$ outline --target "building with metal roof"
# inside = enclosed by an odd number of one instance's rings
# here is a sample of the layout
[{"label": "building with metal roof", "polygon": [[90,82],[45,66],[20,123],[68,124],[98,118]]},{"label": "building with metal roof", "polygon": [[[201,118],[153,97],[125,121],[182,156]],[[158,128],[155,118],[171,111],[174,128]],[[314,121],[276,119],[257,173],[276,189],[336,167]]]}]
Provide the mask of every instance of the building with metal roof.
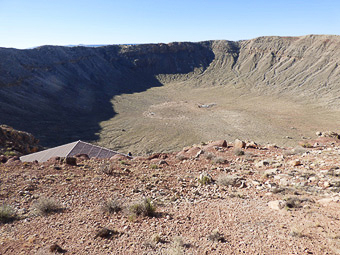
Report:
[{"label": "building with metal roof", "polygon": [[120,154],[126,156],[126,155],[120,153],[109,149],[84,142],[79,140],[79,141],[74,142],[56,147],[45,150],[20,157],[21,162],[31,162],[35,161],[41,162],[45,162],[53,157],[70,157],[75,156],[79,154],[87,154],[91,158],[110,158],[116,154]]}]

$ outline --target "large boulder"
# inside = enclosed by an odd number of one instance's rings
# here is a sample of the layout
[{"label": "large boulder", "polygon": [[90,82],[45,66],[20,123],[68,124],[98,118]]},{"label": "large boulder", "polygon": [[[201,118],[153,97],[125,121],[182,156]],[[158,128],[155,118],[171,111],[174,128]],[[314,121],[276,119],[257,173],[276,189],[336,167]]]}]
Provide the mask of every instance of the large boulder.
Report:
[{"label": "large boulder", "polygon": [[66,157],[65,159],[65,163],[68,165],[75,166],[77,165],[77,158],[73,157]]},{"label": "large boulder", "polygon": [[238,139],[236,139],[234,143],[234,148],[236,148],[241,149],[246,147],[246,143],[245,142]]},{"label": "large boulder", "polygon": [[227,141],[225,140],[218,140],[220,141],[216,141],[209,143],[210,146],[223,147],[227,147]]}]

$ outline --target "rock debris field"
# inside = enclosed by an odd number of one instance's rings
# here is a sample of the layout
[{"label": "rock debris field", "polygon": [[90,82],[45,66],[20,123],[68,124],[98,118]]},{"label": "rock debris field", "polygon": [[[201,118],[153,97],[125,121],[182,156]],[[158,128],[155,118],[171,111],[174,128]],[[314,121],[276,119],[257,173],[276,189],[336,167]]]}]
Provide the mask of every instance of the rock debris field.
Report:
[{"label": "rock debris field", "polygon": [[108,160],[88,159],[84,155],[68,161],[58,158],[54,158],[45,163],[23,163],[18,160],[1,157],[0,170],[1,174],[0,187],[0,254],[340,254],[340,212],[339,208],[340,174],[339,162],[340,154],[340,140],[332,137],[319,137],[292,148],[280,148],[272,144],[264,145],[238,140],[232,142],[216,141],[188,147],[179,152],[154,154],[147,157],[136,157],[131,160],[122,156]]}]

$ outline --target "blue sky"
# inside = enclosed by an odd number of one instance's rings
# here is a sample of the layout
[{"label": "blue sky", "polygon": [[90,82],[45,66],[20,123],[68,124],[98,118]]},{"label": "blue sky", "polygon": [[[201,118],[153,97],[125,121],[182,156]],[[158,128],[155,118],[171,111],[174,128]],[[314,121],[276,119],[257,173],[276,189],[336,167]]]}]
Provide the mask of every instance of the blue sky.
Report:
[{"label": "blue sky", "polygon": [[278,35],[283,36],[296,36],[310,34],[340,34],[340,1],[336,0],[247,0],[224,0],[170,0],[98,0],[94,1],[86,0],[0,0],[0,47],[26,48],[43,45],[113,44],[170,42],[177,41],[199,41],[219,39],[234,40],[250,39],[260,36]]}]

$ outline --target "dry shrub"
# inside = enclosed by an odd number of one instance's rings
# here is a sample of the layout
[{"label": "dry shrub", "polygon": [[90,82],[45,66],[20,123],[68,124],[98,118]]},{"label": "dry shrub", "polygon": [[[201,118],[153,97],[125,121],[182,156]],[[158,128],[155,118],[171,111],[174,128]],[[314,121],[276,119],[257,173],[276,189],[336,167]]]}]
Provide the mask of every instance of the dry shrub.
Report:
[{"label": "dry shrub", "polygon": [[182,237],[175,237],[171,246],[169,249],[167,254],[172,255],[179,255],[184,254],[183,247],[184,249],[186,245],[185,245],[183,240]]},{"label": "dry shrub", "polygon": [[292,231],[289,233],[292,237],[300,237],[298,238],[306,237],[306,236],[303,232],[304,230],[300,227],[294,227],[290,230]]},{"label": "dry shrub", "polygon": [[151,217],[155,216],[156,207],[155,206],[152,202],[150,198],[146,198],[141,201],[133,203],[129,208],[130,213],[134,216],[142,216],[147,217],[145,216]]},{"label": "dry shrub", "polygon": [[294,208],[300,208],[302,207],[302,203],[306,202],[310,201],[308,202],[313,202],[313,201],[307,198],[290,197],[284,199],[286,203],[286,207],[291,209]]},{"label": "dry shrub", "polygon": [[215,154],[214,154],[210,152],[209,152],[205,155],[206,159],[211,160],[215,158],[216,157]]},{"label": "dry shrub", "polygon": [[223,242],[223,243],[227,241],[225,239],[223,235],[224,234],[222,234],[216,229],[212,231],[212,233],[207,236],[208,239],[215,242]]},{"label": "dry shrub", "polygon": [[228,175],[222,174],[224,175],[220,175],[217,179],[217,183],[218,185],[227,186],[235,186],[239,180],[239,177],[232,175]]},{"label": "dry shrub", "polygon": [[99,169],[100,173],[112,176],[114,174],[114,170],[113,166],[112,166],[109,164],[104,164],[100,166]]},{"label": "dry shrub", "polygon": [[63,207],[55,200],[52,198],[43,197],[39,199],[34,203],[33,208],[36,214],[39,215],[47,216],[48,215],[54,213],[62,212],[63,211]]},{"label": "dry shrub", "polygon": [[105,213],[109,214],[116,213],[122,210],[122,206],[120,202],[116,199],[111,199],[104,202],[104,203],[101,208],[101,210]]},{"label": "dry shrub", "polygon": [[0,206],[0,223],[8,223],[14,221],[17,217],[13,208],[6,204],[4,204]]},{"label": "dry shrub", "polygon": [[220,164],[224,164],[228,163],[228,160],[224,159],[226,158],[221,157],[217,157],[213,159],[213,163]]},{"label": "dry shrub", "polygon": [[242,149],[238,148],[237,147],[234,151],[234,153],[236,156],[240,156],[245,155],[245,153]]},{"label": "dry shrub", "polygon": [[199,176],[198,182],[202,185],[206,185],[211,183],[212,182],[212,178],[209,174],[203,173]]},{"label": "dry shrub", "polygon": [[184,155],[180,154],[182,155],[177,155],[176,158],[181,161],[189,159],[188,158],[188,157]]}]

